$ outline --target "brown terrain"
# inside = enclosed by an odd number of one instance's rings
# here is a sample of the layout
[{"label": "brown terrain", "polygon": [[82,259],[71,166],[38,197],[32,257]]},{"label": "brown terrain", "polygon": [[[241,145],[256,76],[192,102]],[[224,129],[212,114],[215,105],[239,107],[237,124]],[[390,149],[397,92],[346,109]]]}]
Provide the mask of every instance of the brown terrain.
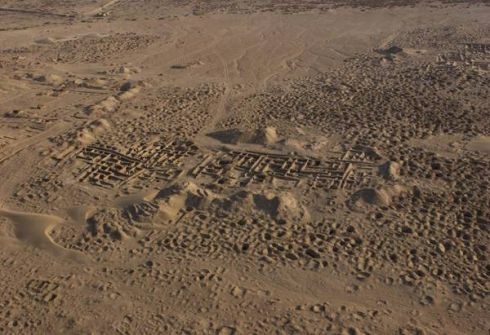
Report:
[{"label": "brown terrain", "polygon": [[397,334],[401,335],[490,334],[489,264],[490,184],[490,7],[486,1],[280,0],[0,0],[0,334]]}]

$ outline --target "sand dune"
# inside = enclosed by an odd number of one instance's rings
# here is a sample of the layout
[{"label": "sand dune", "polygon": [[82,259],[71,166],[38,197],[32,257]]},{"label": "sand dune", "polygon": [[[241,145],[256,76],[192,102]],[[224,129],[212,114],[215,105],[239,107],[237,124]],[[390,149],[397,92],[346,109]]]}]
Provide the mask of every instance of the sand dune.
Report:
[{"label": "sand dune", "polygon": [[83,254],[64,248],[53,241],[49,234],[50,230],[55,226],[63,222],[64,220],[55,216],[27,213],[12,211],[1,209],[0,211],[0,215],[5,217],[12,221],[14,226],[13,230],[16,238],[27,245],[47,251],[58,257],[67,258],[82,262],[86,259]]}]

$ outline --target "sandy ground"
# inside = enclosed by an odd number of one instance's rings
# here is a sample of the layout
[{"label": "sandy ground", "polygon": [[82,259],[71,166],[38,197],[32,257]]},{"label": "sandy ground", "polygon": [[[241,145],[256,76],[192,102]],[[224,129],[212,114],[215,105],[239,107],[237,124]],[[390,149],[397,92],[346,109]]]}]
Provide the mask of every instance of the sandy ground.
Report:
[{"label": "sandy ground", "polygon": [[356,1],[127,1],[0,0],[0,287],[0,334],[490,334],[489,314],[490,132],[490,7],[480,2]]}]

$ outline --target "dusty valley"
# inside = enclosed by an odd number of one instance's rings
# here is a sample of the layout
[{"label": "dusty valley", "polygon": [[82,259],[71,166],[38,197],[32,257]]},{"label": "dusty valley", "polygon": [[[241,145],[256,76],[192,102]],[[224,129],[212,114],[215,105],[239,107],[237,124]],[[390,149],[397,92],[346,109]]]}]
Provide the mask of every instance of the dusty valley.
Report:
[{"label": "dusty valley", "polygon": [[426,335],[449,334],[489,334],[490,125],[490,8],[487,3],[475,1],[292,0],[208,1],[186,0],[1,0],[0,13],[0,334],[373,334]]}]

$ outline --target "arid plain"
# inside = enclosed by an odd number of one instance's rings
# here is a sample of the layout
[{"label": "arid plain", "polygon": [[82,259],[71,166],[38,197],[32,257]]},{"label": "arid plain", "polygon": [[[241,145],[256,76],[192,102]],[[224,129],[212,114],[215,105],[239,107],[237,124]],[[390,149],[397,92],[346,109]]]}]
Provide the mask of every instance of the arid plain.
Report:
[{"label": "arid plain", "polygon": [[489,334],[490,112],[490,7],[485,2],[363,1],[315,1],[79,0],[0,0],[0,334],[398,334],[402,335]]}]

